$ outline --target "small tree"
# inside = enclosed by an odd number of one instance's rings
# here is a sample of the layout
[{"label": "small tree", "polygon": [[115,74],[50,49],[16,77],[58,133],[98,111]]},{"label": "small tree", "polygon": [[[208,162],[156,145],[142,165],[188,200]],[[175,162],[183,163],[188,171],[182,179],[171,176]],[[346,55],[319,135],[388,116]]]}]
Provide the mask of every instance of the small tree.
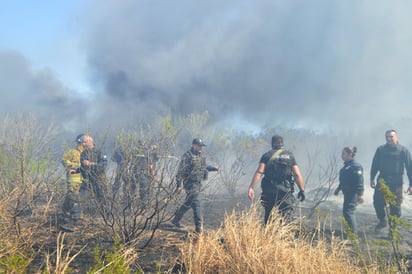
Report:
[{"label": "small tree", "polygon": [[[326,156],[326,161],[317,165],[314,164],[318,162],[318,159],[313,159],[308,152],[308,161],[309,163],[307,173],[306,181],[306,185],[311,185],[311,178],[314,174],[315,167],[319,168],[318,169],[317,176],[317,185],[313,190],[311,199],[314,201],[309,214],[309,218],[313,217],[313,215],[316,211],[320,204],[326,201],[329,195],[337,181],[339,176],[339,167],[338,169],[339,158],[337,153],[331,153]],[[314,155],[321,155],[319,151]]]},{"label": "small tree", "polygon": [[[45,127],[39,124],[34,116],[21,114],[14,118],[4,117],[0,123],[0,235],[1,241],[0,259],[2,268],[12,272],[9,266],[16,263],[15,267],[25,266],[36,256],[32,248],[37,231],[44,230],[43,224],[48,220],[50,205],[54,197],[54,191],[61,179],[51,147],[51,144],[56,132],[54,126]],[[30,217],[37,221],[31,222],[30,227],[23,227],[22,218]]]}]

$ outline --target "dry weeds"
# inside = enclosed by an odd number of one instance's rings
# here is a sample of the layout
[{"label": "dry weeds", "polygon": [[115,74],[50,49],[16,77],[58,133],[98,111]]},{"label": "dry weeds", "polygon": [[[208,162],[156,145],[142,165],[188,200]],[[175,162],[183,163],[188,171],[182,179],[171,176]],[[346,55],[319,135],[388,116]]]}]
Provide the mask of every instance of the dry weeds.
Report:
[{"label": "dry weeds", "polygon": [[[248,211],[238,212],[234,211],[226,216],[223,226],[215,231],[200,235],[181,245],[181,252],[185,267],[188,273],[362,273],[366,270],[358,266],[359,262],[354,258],[349,256],[348,250],[344,242],[333,238],[328,240],[317,237],[313,238],[299,232],[301,228],[299,222],[294,222],[285,224],[280,216],[275,213],[273,217],[273,222],[265,226],[261,226],[261,218],[255,207]],[[377,266],[371,265],[367,268],[373,273]]]}]

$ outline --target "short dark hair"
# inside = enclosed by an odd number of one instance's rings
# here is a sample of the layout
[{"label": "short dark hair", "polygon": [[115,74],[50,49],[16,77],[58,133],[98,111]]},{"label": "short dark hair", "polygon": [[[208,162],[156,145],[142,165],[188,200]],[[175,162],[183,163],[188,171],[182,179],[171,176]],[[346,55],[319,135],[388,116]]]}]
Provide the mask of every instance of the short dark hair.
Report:
[{"label": "short dark hair", "polygon": [[283,137],[279,135],[274,135],[272,138],[272,147],[274,148],[278,148],[283,147],[284,143],[283,141]]},{"label": "short dark hair", "polygon": [[357,152],[357,147],[355,146],[347,146],[349,147],[345,147],[343,150],[345,151],[353,157],[355,157],[355,156]]}]

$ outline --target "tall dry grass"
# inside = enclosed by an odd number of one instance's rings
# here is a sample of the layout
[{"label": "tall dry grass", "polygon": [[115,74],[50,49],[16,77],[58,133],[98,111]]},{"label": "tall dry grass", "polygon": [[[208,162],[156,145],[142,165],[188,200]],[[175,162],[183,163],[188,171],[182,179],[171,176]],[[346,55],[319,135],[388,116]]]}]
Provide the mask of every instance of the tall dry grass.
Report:
[{"label": "tall dry grass", "polygon": [[218,230],[200,234],[181,246],[182,259],[187,273],[312,273],[362,273],[367,272],[376,273],[377,266],[371,265],[366,269],[361,267],[358,261],[350,256],[345,243],[333,237],[328,239],[319,237],[323,233],[301,233],[302,227],[298,222],[294,222],[285,224],[280,216],[274,212],[271,223],[265,226],[262,225],[260,214],[259,214],[256,206],[248,211],[238,212],[234,211],[226,216],[223,226]]}]

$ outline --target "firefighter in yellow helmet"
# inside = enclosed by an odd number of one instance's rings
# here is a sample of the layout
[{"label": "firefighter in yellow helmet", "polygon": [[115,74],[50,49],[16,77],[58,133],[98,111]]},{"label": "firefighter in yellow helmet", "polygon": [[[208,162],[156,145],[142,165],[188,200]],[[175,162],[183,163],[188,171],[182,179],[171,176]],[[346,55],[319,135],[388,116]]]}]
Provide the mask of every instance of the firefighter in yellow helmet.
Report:
[{"label": "firefighter in yellow helmet", "polygon": [[81,164],[80,160],[80,156],[85,148],[84,144],[85,134],[79,134],[76,138],[75,142],[77,144],[75,148],[69,149],[65,152],[63,156],[61,161],[66,171],[66,186],[67,188],[65,197],[62,208],[62,215],[60,219],[60,228],[70,232],[74,231],[74,226],[76,222],[80,219],[81,212],[80,201],[80,188],[82,184],[83,180],[80,169]]}]

